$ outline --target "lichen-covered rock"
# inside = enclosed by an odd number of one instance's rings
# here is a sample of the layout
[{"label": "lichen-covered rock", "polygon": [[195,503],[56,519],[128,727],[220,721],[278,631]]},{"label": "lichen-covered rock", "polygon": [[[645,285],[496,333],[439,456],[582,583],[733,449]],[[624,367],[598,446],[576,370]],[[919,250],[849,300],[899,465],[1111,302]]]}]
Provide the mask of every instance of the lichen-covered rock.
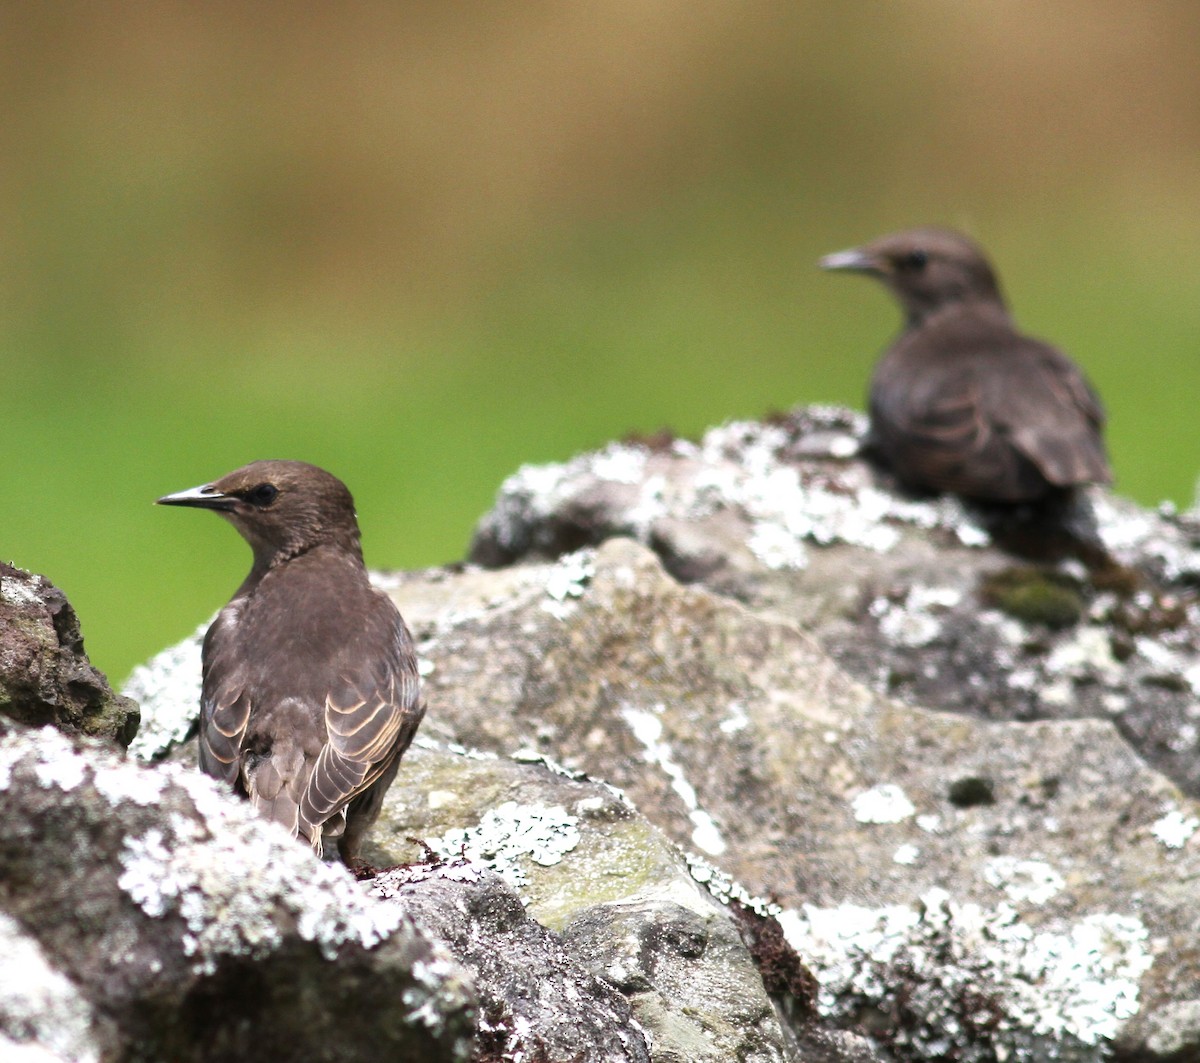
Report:
[{"label": "lichen-covered rock", "polygon": [[[151,665],[135,667],[121,692],[141,706],[142,722],[128,752],[144,761],[155,761],[173,752],[181,755],[187,739],[197,733],[201,690],[201,654],[203,638],[210,623],[206,621],[190,637],[157,655]],[[188,748],[189,763],[198,764],[198,755],[194,748]]]},{"label": "lichen-covered rock", "polygon": [[[775,610],[758,613],[698,586],[681,586],[664,572],[653,554],[627,540],[611,540],[593,553],[497,573],[467,571],[453,578],[453,610],[438,611],[435,583],[411,576],[394,588],[432,666],[425,684],[438,726],[492,750],[540,749],[591,775],[612,781],[680,844],[699,851],[757,893],[777,898],[790,939],[821,980],[820,1010],[847,1023],[889,1015],[872,1026],[880,1040],[907,1059],[939,1058],[949,1044],[961,1059],[987,1059],[997,1045],[1017,1058],[1100,1060],[1114,1043],[1146,1050],[1146,1021],[1193,998],[1200,967],[1194,944],[1194,912],[1200,905],[1200,850],[1194,840],[1200,808],[1138,759],[1109,723],[1087,720],[1004,723],[934,712],[880,698],[842,673],[812,638]],[[566,570],[577,573],[576,593],[561,593]]]},{"label": "lichen-covered rock", "polygon": [[[782,1023],[732,915],[704,884],[712,870],[691,868],[677,849],[612,787],[566,774],[527,750],[517,760],[433,749],[426,737],[410,753],[388,799],[366,855],[382,862],[414,858],[413,836],[447,861],[464,859],[498,873],[517,893],[531,918],[560,935],[571,959],[628,996],[638,1027],[646,1029],[655,1063],[716,1063],[730,1059],[762,1063],[789,1060],[789,1025],[803,1032],[813,1025],[804,1001],[791,1000],[798,1013]],[[456,944],[468,937],[498,946],[497,930],[484,928],[469,936],[459,929],[448,936],[456,956],[477,975],[483,1009],[491,993],[497,1013],[520,1015],[524,997],[558,1000],[558,982],[534,992],[507,970],[513,958],[494,958],[490,966],[504,965],[504,979],[482,964],[479,944],[465,955]],[[849,1061],[846,1038],[829,1038],[825,1060]],[[517,1031],[538,1030],[540,1023],[531,1016],[508,1024]],[[515,1046],[537,1058],[537,1045],[518,1038]],[[574,1051],[563,1047],[548,1058],[575,1059]],[[559,1021],[551,1002],[540,1025]]]},{"label": "lichen-covered rock", "polygon": [[171,765],[149,770],[49,728],[33,731],[8,724],[0,728],[0,936],[6,938],[0,961],[0,1034],[10,1041],[78,1060],[244,1060],[266,1052],[279,1060],[465,1059],[470,1042],[472,998],[463,974],[443,949],[418,931],[400,909],[367,899],[343,868],[321,864],[312,853],[195,771]]},{"label": "lichen-covered rock", "polygon": [[0,912],[0,970],[3,974],[0,996],[0,1058],[14,1062],[25,1059],[68,1060],[78,1063],[96,1063],[100,1058],[101,1045],[115,1043],[116,1031],[104,1021],[71,981],[49,961],[36,938],[26,932],[19,923],[6,913]]},{"label": "lichen-covered rock", "polygon": [[651,1063],[646,1037],[633,1018],[629,1002],[609,983],[582,966],[570,945],[528,916],[519,897],[499,876],[475,863],[460,861],[438,866],[398,868],[380,875],[371,884],[372,894],[395,899],[451,949],[457,959],[473,973],[479,1004],[477,1052],[484,1059],[530,1059],[569,1060],[581,1063]]},{"label": "lichen-covered rock", "polygon": [[31,725],[50,724],[66,732],[107,738],[127,747],[138,729],[139,711],[137,703],[114,692],[103,674],[90,665],[85,652],[78,618],[60,590],[44,578],[0,562],[0,715]]},{"label": "lichen-covered rock", "polygon": [[526,466],[507,481],[474,535],[471,558],[490,567],[525,559],[544,560],[618,536],[633,537],[655,551],[676,579],[702,584],[758,608],[779,609],[820,641],[841,668],[881,692],[924,706],[998,719],[1111,718],[1138,753],[1194,796],[1200,796],[1200,594],[1200,514],[1147,511],[1096,488],[1088,497],[1099,536],[1117,566],[1090,573],[1075,561],[1036,569],[990,546],[986,527],[996,513],[966,507],[952,497],[916,498],[898,492],[891,478],[857,457],[866,419],[843,409],[802,408],[768,422],[733,423],[709,430],[700,441],[618,442],[560,465]]},{"label": "lichen-covered rock", "polygon": [[[817,976],[816,1020],[803,1015],[805,977],[770,934],[740,936],[773,993],[784,1060],[995,1060],[1172,1063],[1200,1057],[1198,912],[1200,908],[1200,805],[1175,785],[1200,794],[1193,681],[1200,685],[1200,622],[1193,585],[1200,574],[1200,537],[1191,519],[1146,512],[1099,492],[1091,496],[1100,535],[1121,567],[1092,573],[1071,562],[1032,568],[990,546],[980,518],[951,499],[907,499],[855,456],[862,421],[836,410],[714,429],[699,443],[617,444],[562,466],[521,470],[479,529],[474,557],[498,568],[463,567],[380,577],[415,630],[430,708],[423,747],[407,758],[375,837],[375,859],[415,859],[403,837],[422,837],[447,859],[462,853],[508,876],[534,920],[570,940],[579,958],[626,994],[658,1060],[696,1049],[695,1000],[715,1002],[701,1029],[727,1022],[750,1052],[777,1052],[769,1016],[750,1025],[763,980],[708,994],[694,955],[746,958],[704,894],[771,897],[789,944]],[[625,802],[570,778],[545,791],[512,756],[551,759],[620,787],[652,825],[695,854],[682,881],[671,848]],[[150,669],[169,713],[170,661]],[[876,1048],[830,1032],[833,1024],[869,1034]],[[434,741],[498,754],[449,756]]]}]

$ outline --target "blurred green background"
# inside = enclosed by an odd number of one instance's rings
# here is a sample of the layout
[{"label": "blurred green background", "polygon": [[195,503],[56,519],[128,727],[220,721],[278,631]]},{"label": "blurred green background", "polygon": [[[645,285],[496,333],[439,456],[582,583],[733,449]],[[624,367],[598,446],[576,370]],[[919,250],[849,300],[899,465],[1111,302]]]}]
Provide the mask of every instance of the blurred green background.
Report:
[{"label": "blurred green background", "polygon": [[967,229],[991,251],[1021,325],[1060,344],[1083,365],[1107,401],[1118,489],[1143,502],[1191,502],[1200,453],[1193,412],[1200,384],[1200,4],[1091,0],[715,3],[645,0],[609,2],[267,4],[219,1],[128,5],[6,4],[0,14],[0,370],[5,454],[0,479],[0,557],[51,577],[78,608],[92,660],[119,682],[136,663],[189,632],[225,601],[247,570],[250,555],[231,528],[210,515],[152,508],[151,500],[264,456],[305,458],[337,472],[355,491],[370,565],[405,568],[459,559],[502,479],[522,463],[562,459],[635,429],[697,433],[708,425],[813,400],[860,405],[872,361],[899,325],[886,293],[865,281],[819,274],[816,257],[899,227],[939,221]]}]

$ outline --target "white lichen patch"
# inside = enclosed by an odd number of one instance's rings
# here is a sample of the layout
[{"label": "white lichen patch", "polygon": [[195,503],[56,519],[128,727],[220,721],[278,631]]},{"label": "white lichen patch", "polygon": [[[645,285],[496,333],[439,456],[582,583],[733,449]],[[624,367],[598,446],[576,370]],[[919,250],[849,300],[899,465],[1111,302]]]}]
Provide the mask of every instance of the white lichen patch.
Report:
[{"label": "white lichen patch", "polygon": [[190,637],[158,654],[145,664],[135,668],[121,692],[139,703],[142,715],[138,732],[129,747],[130,753],[143,761],[152,761],[165,755],[174,746],[187,740],[198,719],[201,691],[201,642],[209,625],[207,621]]},{"label": "white lichen patch", "polygon": [[0,598],[16,605],[31,605],[40,603],[41,599],[37,586],[41,581],[41,577],[33,577],[30,583],[9,576],[2,576],[0,580]]},{"label": "white lichen patch", "polygon": [[1120,671],[1120,664],[1113,655],[1109,633],[1103,627],[1084,625],[1079,628],[1074,636],[1058,643],[1045,662],[1046,673],[1070,676],[1080,676],[1093,673],[1114,674]]},{"label": "white lichen patch", "polygon": [[106,801],[114,807],[124,800],[142,806],[152,805],[159,800],[168,779],[160,773],[146,770],[133,763],[115,759],[99,760],[81,753],[63,733],[50,726],[11,737],[0,745],[0,790],[10,785],[12,768],[27,757],[39,786],[70,792],[89,782]]},{"label": "white lichen patch", "polygon": [[942,625],[939,620],[927,614],[911,612],[902,608],[892,608],[882,614],[879,625],[881,633],[886,640],[894,645],[918,648],[929,645],[938,638],[942,630]]},{"label": "white lichen patch", "polygon": [[594,454],[591,463],[591,472],[599,479],[632,485],[641,482],[644,476],[648,452],[643,448],[615,443]]},{"label": "white lichen patch", "polygon": [[344,868],[322,863],[284,830],[253,813],[252,808],[220,792],[213,780],[170,764],[158,770],[187,792],[201,817],[197,820],[176,812],[161,825],[127,838],[119,858],[122,869],[118,884],[148,917],[175,916],[181,921],[179,946],[198,972],[211,972],[222,955],[261,956],[280,944],[284,926],[293,926],[300,937],[317,945],[332,960],[344,944],[353,943],[369,949],[390,935],[403,922],[401,913],[364,897]]},{"label": "white lichen patch", "polygon": [[475,884],[481,882],[485,877],[486,869],[483,864],[460,859],[437,863],[407,865],[389,869],[380,873],[364,884],[366,892],[381,899],[390,899],[400,895],[404,887],[416,883],[438,880]]},{"label": "white lichen patch", "polygon": [[426,744],[421,748],[434,749],[443,749],[454,754],[469,759],[482,761],[499,759],[499,755],[492,751],[470,748],[456,742],[448,742],[442,743],[431,737],[424,740]]},{"label": "white lichen patch", "polygon": [[574,602],[583,596],[586,587],[595,574],[595,551],[590,548],[561,556],[550,569],[546,581],[546,593],[549,598],[541,603],[541,608],[560,620],[566,619],[574,610]]},{"label": "white lichen patch", "polygon": [[1063,890],[1066,884],[1061,875],[1050,865],[1042,861],[1021,859],[1009,856],[997,856],[987,861],[982,875],[988,884],[1002,891],[1015,903],[1043,904]]},{"label": "white lichen patch", "polygon": [[749,725],[750,720],[744,707],[738,701],[730,701],[725,718],[721,720],[718,726],[721,732],[725,734],[735,734],[745,729]]},{"label": "white lichen patch", "polygon": [[1160,843],[1170,849],[1181,849],[1200,828],[1200,819],[1185,814],[1177,808],[1172,808],[1150,826],[1150,830]]},{"label": "white lichen patch", "polygon": [[121,764],[95,770],[92,781],[96,789],[110,804],[115,805],[122,801],[127,801],[140,806],[151,806],[159,801],[169,780],[161,773],[142,769],[133,764]]},{"label": "white lichen patch", "polygon": [[12,769],[21,761],[26,752],[25,748],[19,743],[6,740],[0,740],[0,791],[6,790],[11,784]]},{"label": "white lichen patch", "polygon": [[[917,907],[895,905],[872,909],[849,904],[827,910],[811,906],[779,916],[789,943],[812,965],[821,985],[817,1006],[826,1015],[847,1019],[869,1006],[888,1014],[901,996],[914,1022],[901,1033],[901,1042],[918,1058],[953,1058],[971,1063],[1001,1059],[1029,1061],[1065,1059],[1098,1063],[1107,1056],[1107,1044],[1119,1034],[1125,1021],[1138,1012],[1139,981],[1152,964],[1147,930],[1137,918],[1101,912],[1051,930],[1031,927],[1007,901],[994,908],[955,903],[943,890],[931,890]],[[978,1038],[976,1023],[981,1015],[987,1019],[988,1039]]]},{"label": "white lichen patch", "polygon": [[495,506],[486,519],[498,542],[507,549],[518,550],[522,547],[528,529],[541,524],[584,485],[605,482],[635,489],[630,508],[641,510],[639,522],[648,525],[658,514],[652,492],[639,491],[646,479],[645,468],[649,454],[645,448],[630,444],[614,443],[600,450],[580,455],[565,463],[545,465],[524,465],[504,481],[498,493]]},{"label": "white lichen patch", "polygon": [[901,603],[883,597],[875,599],[869,607],[870,613],[877,618],[881,634],[892,644],[914,648],[926,647],[941,635],[945,613],[961,602],[962,592],[955,588],[915,586],[910,589]]},{"label": "white lichen patch", "polygon": [[661,715],[666,707],[660,704],[648,711],[625,704],[621,709],[621,715],[642,747],[644,760],[660,768],[667,776],[673,789],[684,805],[693,828],[691,841],[704,852],[714,856],[722,855],[726,850],[726,844],[715,821],[700,805],[695,789],[687,780],[684,772],[669,745],[663,741],[664,728]]},{"label": "white lichen patch", "polygon": [[[804,480],[799,465],[781,456],[786,453],[790,435],[782,426],[752,422],[733,422],[707,431],[699,447],[699,459],[711,467],[703,482],[708,494],[699,515],[713,506],[712,489],[719,491],[721,504],[738,506],[748,518],[761,551],[770,546],[770,557],[785,558],[781,545],[786,538],[825,544],[844,542],[879,551],[890,550],[899,540],[899,533],[882,521],[892,514],[898,500],[866,485],[847,491],[820,480]],[[724,475],[713,475],[718,468]]]},{"label": "white lichen patch", "polygon": [[648,541],[655,523],[669,512],[669,504],[673,496],[671,485],[665,476],[654,475],[646,478],[639,488],[637,497],[634,503],[625,514],[626,530],[637,538],[644,542]]},{"label": "white lichen patch", "polygon": [[[1161,564],[1163,577],[1169,581],[1188,580],[1200,575],[1200,551],[1172,513],[1147,511],[1102,491],[1094,491],[1089,495],[1103,542],[1110,552],[1125,560],[1154,558]],[[1197,513],[1193,511],[1190,516],[1194,522]]]},{"label": "white lichen patch", "polygon": [[1139,636],[1134,639],[1134,645],[1137,653],[1156,675],[1161,678],[1182,678],[1186,669],[1181,666],[1181,659],[1177,653],[1156,639],[1145,636]]},{"label": "white lichen patch", "polygon": [[94,1036],[92,1009],[70,979],[52,967],[36,940],[25,933],[17,922],[5,913],[0,912],[0,1042],[7,1040],[16,1048],[4,1054],[4,1059],[19,1060],[24,1050],[42,1049],[44,1059],[70,1060],[74,1063],[95,1063],[101,1056]]},{"label": "white lichen patch", "polygon": [[1044,705],[1052,707],[1065,707],[1071,705],[1075,699],[1074,689],[1070,681],[1064,678],[1045,685],[1038,690],[1038,698]]},{"label": "white lichen patch", "polygon": [[7,789],[12,783],[12,772],[21,763],[32,769],[37,786],[47,789],[56,789],[69,792],[79,787],[87,780],[91,764],[85,757],[81,756],[69,739],[50,724],[39,729],[16,732],[0,738],[0,790]]},{"label": "white lichen patch", "polygon": [[693,880],[703,886],[709,894],[724,905],[734,901],[764,917],[775,917],[783,910],[779,905],[764,898],[753,895],[747,889],[725,872],[698,855],[690,852],[684,852],[684,857]]},{"label": "white lichen patch", "polygon": [[446,947],[435,940],[430,940],[430,953],[425,958],[416,960],[410,970],[414,982],[402,990],[400,997],[408,1021],[438,1032],[444,1027],[447,1003],[460,1004],[466,1001],[447,1001],[446,987],[462,980],[463,974]]},{"label": "white lichen patch", "polygon": [[859,823],[876,824],[887,824],[898,823],[913,816],[916,810],[902,788],[894,784],[880,784],[855,796],[852,801],[852,809],[854,817]]},{"label": "white lichen patch", "polygon": [[778,523],[760,521],[753,524],[746,541],[748,547],[755,557],[768,568],[774,570],[802,570],[808,563],[808,554],[802,540],[785,527]]},{"label": "white lichen patch", "polygon": [[487,811],[479,823],[472,827],[452,829],[439,837],[425,839],[432,850],[447,860],[465,860],[481,863],[500,875],[519,893],[528,883],[528,862],[547,867],[558,863],[579,844],[578,818],[559,805],[522,804],[509,801]]},{"label": "white lichen patch", "polygon": [[82,785],[87,777],[90,765],[88,761],[76,752],[64,741],[54,757],[39,761],[35,766],[34,771],[39,785],[47,789],[55,788],[68,792]]},{"label": "white lichen patch", "polygon": [[867,420],[846,410],[812,407],[803,411],[801,423],[731,422],[709,430],[698,444],[678,439],[656,450],[620,442],[556,465],[525,466],[506,480],[481,528],[503,549],[520,554],[537,542],[539,531],[575,501],[594,513],[598,530],[631,536],[648,543],[662,518],[696,524],[718,514],[737,513],[746,526],[744,540],[757,560],[769,569],[801,569],[807,562],[806,542],[821,544],[845,543],[876,551],[890,551],[900,540],[900,525],[948,529],[965,545],[982,546],[989,538],[952,497],[930,500],[905,499],[875,487],[866,466],[845,461],[858,451]]}]

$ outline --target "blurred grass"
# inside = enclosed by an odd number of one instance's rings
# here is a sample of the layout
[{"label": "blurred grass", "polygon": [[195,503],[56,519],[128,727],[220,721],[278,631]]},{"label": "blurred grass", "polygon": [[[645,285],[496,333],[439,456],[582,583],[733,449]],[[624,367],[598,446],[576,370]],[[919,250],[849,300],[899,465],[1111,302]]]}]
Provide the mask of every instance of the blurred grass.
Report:
[{"label": "blurred grass", "polygon": [[51,577],[79,610],[91,658],[115,678],[205,620],[242,580],[250,555],[231,528],[213,516],[154,509],[151,500],[261,457],[302,457],[341,475],[356,495],[369,565],[407,568],[459,559],[502,479],[524,462],[559,460],[635,429],[698,433],[711,424],[801,402],[861,403],[872,361],[900,324],[886,293],[866,281],[819,274],[817,256],[904,225],[935,221],[967,227],[992,253],[1021,326],[1062,346],[1084,366],[1108,403],[1117,488],[1145,503],[1191,503],[1200,454],[1191,414],[1200,381],[1200,225],[1192,143],[1200,126],[1192,51],[1200,16],[1184,6],[1137,14],[1116,2],[984,9],[924,0],[897,6],[765,4],[693,21],[669,4],[572,10],[535,6],[479,29],[467,17],[404,4],[415,24],[370,7],[378,20],[278,22],[219,5],[201,17],[165,6],[151,20],[50,34],[34,14],[7,39],[32,74],[0,84],[15,117],[0,139],[17,176],[0,177],[0,364],[6,447],[0,482],[0,556]]}]

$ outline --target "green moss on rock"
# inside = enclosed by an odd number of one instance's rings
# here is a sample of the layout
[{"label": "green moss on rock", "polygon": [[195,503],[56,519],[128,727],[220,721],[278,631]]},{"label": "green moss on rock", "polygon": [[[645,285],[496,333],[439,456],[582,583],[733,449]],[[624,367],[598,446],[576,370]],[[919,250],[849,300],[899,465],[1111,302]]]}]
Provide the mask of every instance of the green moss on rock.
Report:
[{"label": "green moss on rock", "polygon": [[1012,567],[988,574],[982,578],[978,592],[983,602],[1026,624],[1037,624],[1056,629],[1073,626],[1081,619],[1084,607],[1084,599],[1077,581],[1065,575],[1034,567]]}]

